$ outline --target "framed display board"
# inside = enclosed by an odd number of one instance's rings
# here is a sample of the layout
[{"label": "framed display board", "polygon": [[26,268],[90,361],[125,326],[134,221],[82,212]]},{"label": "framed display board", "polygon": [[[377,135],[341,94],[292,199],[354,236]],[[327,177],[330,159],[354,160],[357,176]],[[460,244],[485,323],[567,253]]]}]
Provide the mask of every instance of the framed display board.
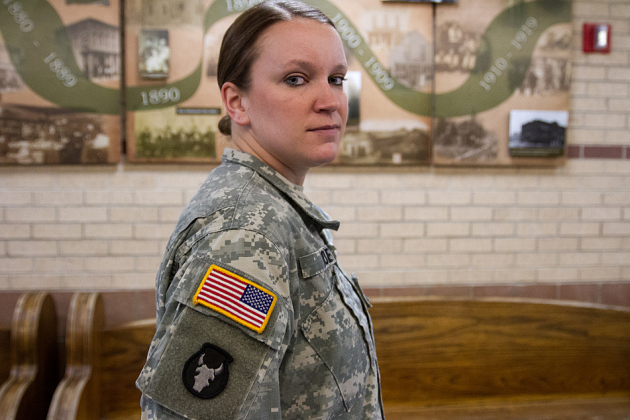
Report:
[{"label": "framed display board", "polygon": [[120,160],[120,80],[121,63],[120,40],[120,15],[117,1],[27,0],[4,0],[0,5],[0,164],[98,164],[115,163]]},{"label": "framed display board", "polygon": [[[563,162],[566,146],[564,133],[570,97],[571,48],[572,36],[572,7],[570,1],[541,0],[527,1],[505,0],[479,0],[474,2],[460,1],[457,5],[436,8],[436,30],[435,79],[436,83],[433,146],[433,163],[445,165],[557,165]],[[549,112],[560,112],[564,119],[561,143],[558,135],[546,135],[544,131],[558,129],[539,123],[536,130],[531,126],[524,131],[531,141],[526,145],[516,145],[510,124],[520,117],[519,113],[513,114],[513,110],[528,111],[534,122],[536,114],[549,116]]]},{"label": "framed display board", "polygon": [[323,0],[310,2],[327,14],[335,24],[345,45],[349,66],[348,81],[346,85],[350,105],[348,126],[341,144],[338,162],[351,165],[393,165],[426,164],[430,159],[431,118],[430,114],[433,77],[433,60],[432,9],[430,5],[384,3],[379,0],[341,0],[334,3]]},{"label": "framed display board", "polygon": [[[235,17],[236,13],[227,13],[225,0],[215,2],[211,8],[211,1],[197,0],[131,0],[125,1],[126,101],[127,157],[132,162],[218,162],[226,141],[218,131],[218,123],[223,114],[221,98],[216,79],[216,63],[222,35]],[[219,16],[227,16],[222,21]]]},{"label": "framed display board", "polygon": [[[217,124],[224,113],[216,78],[216,64],[223,34],[239,13],[257,4],[261,0],[192,0],[184,1],[130,0],[126,3],[126,85],[128,158],[136,162],[214,162],[220,157],[227,140],[218,132]],[[384,4],[379,0],[309,0],[334,21],[346,48],[349,65],[346,88],[349,99],[349,121],[337,162],[352,165],[391,165],[428,163],[430,158],[430,100],[432,77],[432,9],[430,5]]]}]

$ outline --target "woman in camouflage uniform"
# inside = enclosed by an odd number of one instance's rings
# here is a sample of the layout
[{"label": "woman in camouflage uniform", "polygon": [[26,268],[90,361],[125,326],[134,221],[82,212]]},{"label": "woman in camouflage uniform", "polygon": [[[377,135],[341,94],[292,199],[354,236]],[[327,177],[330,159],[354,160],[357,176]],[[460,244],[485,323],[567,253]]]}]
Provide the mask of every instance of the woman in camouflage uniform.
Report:
[{"label": "woman in camouflage uniform", "polygon": [[221,131],[231,136],[231,145],[224,153],[221,166],[214,169],[183,212],[168,245],[156,280],[157,330],[137,386],[142,392],[142,419],[383,419],[379,374],[367,301],[354,276],[348,276],[338,265],[329,229],[337,230],[340,225],[305,197],[302,185],[309,169],[333,161],[345,128],[348,106],[342,83],[348,68],[342,42],[331,21],[317,9],[299,2],[269,0],[246,11],[229,28],[222,43],[218,67],[218,80],[227,114],[220,124]]}]

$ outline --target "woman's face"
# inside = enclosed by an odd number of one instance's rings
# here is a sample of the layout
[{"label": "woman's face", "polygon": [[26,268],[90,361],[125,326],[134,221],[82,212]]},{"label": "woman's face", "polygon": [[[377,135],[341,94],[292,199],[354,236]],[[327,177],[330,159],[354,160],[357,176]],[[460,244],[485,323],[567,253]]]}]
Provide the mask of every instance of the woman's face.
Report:
[{"label": "woman's face", "polygon": [[345,129],[348,109],[347,98],[343,90],[343,80],[347,71],[347,62],[340,37],[332,26],[309,19],[298,18],[293,20],[276,23],[265,31],[257,43],[259,55],[252,65],[249,89],[243,93],[242,104],[249,123],[243,126],[250,141],[254,140],[255,154],[294,183],[301,184],[309,169],[331,162],[336,157],[340,141]]}]

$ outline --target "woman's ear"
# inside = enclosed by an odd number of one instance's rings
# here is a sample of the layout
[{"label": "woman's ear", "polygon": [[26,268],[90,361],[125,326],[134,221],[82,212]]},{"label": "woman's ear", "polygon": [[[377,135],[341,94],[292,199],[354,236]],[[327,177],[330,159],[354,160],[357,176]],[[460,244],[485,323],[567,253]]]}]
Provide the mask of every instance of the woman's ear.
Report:
[{"label": "woman's ear", "polygon": [[242,90],[231,82],[225,82],[221,88],[221,92],[222,100],[226,108],[227,113],[230,117],[232,121],[238,125],[243,126],[249,124],[249,119],[244,104],[244,96]]}]

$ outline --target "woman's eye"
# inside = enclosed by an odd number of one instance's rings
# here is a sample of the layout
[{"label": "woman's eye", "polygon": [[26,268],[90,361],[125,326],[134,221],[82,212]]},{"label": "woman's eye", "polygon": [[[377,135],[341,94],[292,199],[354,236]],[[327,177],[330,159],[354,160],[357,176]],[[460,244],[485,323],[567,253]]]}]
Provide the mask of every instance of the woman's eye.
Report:
[{"label": "woman's eye", "polygon": [[291,86],[300,86],[306,83],[306,81],[304,77],[298,76],[289,76],[285,81],[285,83]]},{"label": "woman's eye", "polygon": [[342,76],[332,76],[334,77],[330,77],[329,81],[334,85],[339,86],[343,86],[343,83],[346,79]]}]

